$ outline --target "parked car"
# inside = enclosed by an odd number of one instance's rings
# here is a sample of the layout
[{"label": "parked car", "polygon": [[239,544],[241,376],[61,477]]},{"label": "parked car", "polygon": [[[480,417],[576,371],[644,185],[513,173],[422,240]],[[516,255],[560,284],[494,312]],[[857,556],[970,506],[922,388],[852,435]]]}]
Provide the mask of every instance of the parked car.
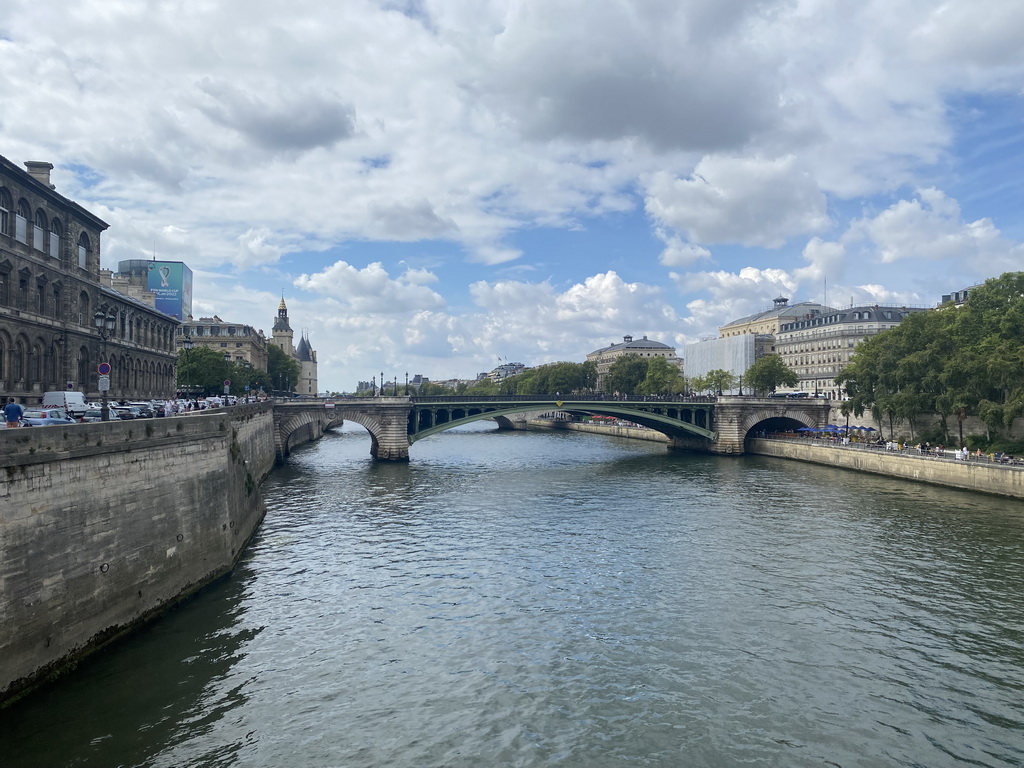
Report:
[{"label": "parked car", "polygon": [[[102,409],[88,409],[80,420],[83,422],[97,422],[102,421]],[[120,417],[114,408],[108,408],[108,421],[120,420]]]},{"label": "parked car", "polygon": [[130,406],[110,406],[111,410],[116,412],[121,420],[132,420],[139,417],[137,409],[133,410]]},{"label": "parked car", "polygon": [[21,421],[23,426],[42,426],[68,424],[75,423],[74,419],[68,417],[63,410],[55,408],[48,409],[38,409],[24,411]]},{"label": "parked car", "polygon": [[143,401],[136,402],[136,400],[128,403],[129,406],[133,408],[137,408],[140,413],[139,418],[151,418],[155,415],[153,406],[151,403]]}]

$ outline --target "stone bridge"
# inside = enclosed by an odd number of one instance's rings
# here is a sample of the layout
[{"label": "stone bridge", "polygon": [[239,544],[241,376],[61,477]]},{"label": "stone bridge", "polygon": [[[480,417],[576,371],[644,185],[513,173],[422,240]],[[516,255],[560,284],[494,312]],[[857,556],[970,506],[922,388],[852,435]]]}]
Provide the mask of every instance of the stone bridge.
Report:
[{"label": "stone bridge", "polygon": [[418,440],[461,425],[484,419],[494,419],[502,429],[511,429],[525,425],[527,415],[555,411],[577,415],[603,415],[625,420],[662,432],[669,437],[669,448],[729,455],[744,454],[747,438],[759,432],[826,426],[829,412],[828,400],[736,397],[673,399],[613,399],[600,396],[578,396],[519,395],[471,397],[466,396],[341,398],[330,401],[276,401],[275,406],[275,450],[279,462],[286,458],[292,446],[318,439],[324,431],[347,420],[364,425],[371,437],[370,455],[377,460],[408,461],[410,446]]}]

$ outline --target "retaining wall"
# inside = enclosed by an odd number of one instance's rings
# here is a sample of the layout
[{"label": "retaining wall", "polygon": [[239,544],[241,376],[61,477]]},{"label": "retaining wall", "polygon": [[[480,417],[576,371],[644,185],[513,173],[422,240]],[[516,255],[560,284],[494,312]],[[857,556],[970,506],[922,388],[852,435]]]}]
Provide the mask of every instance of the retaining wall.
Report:
[{"label": "retaining wall", "polygon": [[574,431],[586,432],[608,436],[668,443],[669,439],[667,435],[652,429],[620,426],[608,426],[548,419],[531,419],[526,422],[528,426],[546,429],[560,429]]},{"label": "retaining wall", "polygon": [[792,459],[862,471],[904,479],[1024,499],[1024,467],[1009,467],[977,461],[965,462],[900,454],[878,450],[864,450],[807,443],[799,440],[748,439],[747,446],[748,453]]},{"label": "retaining wall", "polygon": [[0,704],[25,691],[229,572],[266,512],[258,486],[274,466],[275,446],[273,411],[269,406],[255,405],[180,417],[0,431]]}]

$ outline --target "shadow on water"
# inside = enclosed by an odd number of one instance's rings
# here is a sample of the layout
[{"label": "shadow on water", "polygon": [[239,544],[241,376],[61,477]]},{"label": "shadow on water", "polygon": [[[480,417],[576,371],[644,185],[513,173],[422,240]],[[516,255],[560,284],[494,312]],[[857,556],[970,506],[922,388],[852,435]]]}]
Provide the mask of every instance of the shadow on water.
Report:
[{"label": "shadow on water", "polygon": [[[244,628],[235,620],[241,609],[246,567],[243,562],[236,571],[237,576],[224,579],[150,625],[87,660],[53,684],[0,712],[0,764],[5,768],[56,768],[60,766],[95,766],[102,768],[151,765],[153,757],[216,722],[241,703],[242,690],[214,693],[244,656],[243,647],[260,632],[255,628]],[[218,745],[213,749],[221,756],[216,765],[231,765],[230,755],[244,745],[241,740],[236,744]]]}]

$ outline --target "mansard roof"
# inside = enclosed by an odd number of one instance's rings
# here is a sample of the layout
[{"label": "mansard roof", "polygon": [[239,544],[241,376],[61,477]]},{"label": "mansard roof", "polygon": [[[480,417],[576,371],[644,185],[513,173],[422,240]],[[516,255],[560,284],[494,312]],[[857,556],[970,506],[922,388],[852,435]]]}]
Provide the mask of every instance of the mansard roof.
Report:
[{"label": "mansard roof", "polygon": [[667,350],[673,352],[675,351],[674,347],[649,339],[645,336],[641,339],[635,340],[630,336],[625,336],[623,342],[611,345],[591,353],[591,355],[600,354],[605,354],[613,352],[635,352],[655,350],[660,351]]}]

